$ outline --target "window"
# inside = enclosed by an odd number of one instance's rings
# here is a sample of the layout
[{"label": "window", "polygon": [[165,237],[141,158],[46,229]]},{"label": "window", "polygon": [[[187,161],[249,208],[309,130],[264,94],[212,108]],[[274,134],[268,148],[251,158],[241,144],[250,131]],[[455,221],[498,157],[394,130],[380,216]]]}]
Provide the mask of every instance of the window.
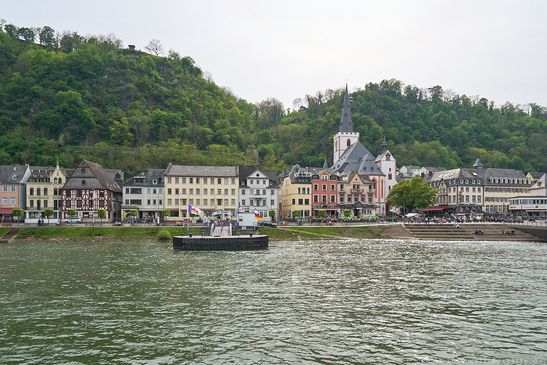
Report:
[{"label": "window", "polygon": [[86,180],[84,179],[82,179],[81,182],[82,185],[86,185]]},{"label": "window", "polygon": [[167,205],[172,205],[172,200],[170,197],[167,201]]},{"label": "window", "polygon": [[[193,184],[193,179],[191,176],[189,179],[189,183],[192,184]],[[185,178],[183,178],[183,183],[185,183]]]},{"label": "window", "polygon": [[271,189],[271,195],[274,195],[275,194],[273,189],[272,191]]},{"label": "window", "polygon": [[346,144],[347,144],[347,148],[348,147],[351,145],[351,141],[348,137]]},{"label": "window", "polygon": [[39,188],[37,188],[36,191],[37,196],[40,196],[41,194],[41,189]]},{"label": "window", "polygon": [[179,177],[176,177],[175,180],[175,184],[179,184]]},{"label": "window", "polygon": [[30,188],[29,191],[29,195],[32,196],[34,195],[34,188]]},{"label": "window", "polygon": [[318,197],[319,196],[315,195],[313,197],[313,202],[316,203],[318,202]]},{"label": "window", "polygon": [[318,190],[318,185],[316,184],[315,183],[313,187],[315,192],[316,191]]},{"label": "window", "polygon": [[175,188],[175,195],[179,195],[179,189],[177,188]]},{"label": "window", "polygon": [[16,185],[12,185],[11,188],[11,192],[16,192]]},{"label": "window", "polygon": [[[2,198],[2,203],[3,205],[7,205],[7,200],[6,198]],[[31,208],[35,207],[34,206],[34,200],[30,200],[29,203]]]}]

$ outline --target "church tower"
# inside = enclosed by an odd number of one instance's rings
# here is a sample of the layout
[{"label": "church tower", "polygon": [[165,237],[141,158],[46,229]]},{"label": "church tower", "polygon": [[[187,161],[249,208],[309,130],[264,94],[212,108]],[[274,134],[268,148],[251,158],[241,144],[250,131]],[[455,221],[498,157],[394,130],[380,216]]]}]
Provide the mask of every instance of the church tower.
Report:
[{"label": "church tower", "polygon": [[334,151],[333,156],[333,166],[337,162],[340,157],[349,146],[358,141],[359,137],[359,133],[353,131],[351,115],[350,102],[347,84],[346,85],[344,97],[342,112],[339,129],[339,132],[334,135],[333,142]]}]

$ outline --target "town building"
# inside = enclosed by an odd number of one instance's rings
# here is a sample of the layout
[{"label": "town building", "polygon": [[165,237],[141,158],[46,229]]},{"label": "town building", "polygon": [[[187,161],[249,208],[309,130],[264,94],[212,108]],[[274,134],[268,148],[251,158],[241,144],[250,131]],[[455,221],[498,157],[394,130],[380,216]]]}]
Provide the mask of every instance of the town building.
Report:
[{"label": "town building", "polygon": [[318,173],[320,169],[316,168],[303,168],[297,164],[291,167],[290,171],[282,176],[282,178],[279,195],[280,207],[280,215],[282,219],[298,219],[309,220],[312,214],[311,197],[311,188],[312,176]]},{"label": "town building", "polygon": [[238,193],[239,185],[238,168],[234,166],[189,166],[169,164],[164,174],[164,206],[169,212],[166,220],[172,222],[180,222],[189,217],[189,205],[201,211],[201,216],[209,216],[216,215],[215,212],[222,212],[222,216],[234,216],[237,211],[239,198]]},{"label": "town building", "polygon": [[312,175],[311,180],[312,192],[311,190],[312,198],[312,217],[317,218],[327,218],[334,219],[338,218],[339,214],[338,199],[339,177],[330,170],[325,163],[322,169]]},{"label": "town building", "polygon": [[[42,219],[47,219],[48,222],[60,222],[62,215],[62,201],[61,190],[67,179],[67,175],[73,172],[60,167],[58,163],[55,167],[44,167],[30,166],[31,174],[26,184],[26,212],[25,223],[37,223]],[[51,216],[47,217],[46,210],[51,210]]]},{"label": "town building", "polygon": [[525,195],[529,193],[529,181],[521,170],[509,169],[486,168],[478,158],[472,168],[463,168],[434,172],[431,177],[427,180],[431,186],[437,189],[437,210],[455,213],[473,213],[484,212],[492,214],[505,214],[509,212],[509,198],[519,195]]},{"label": "town building", "polygon": [[376,157],[359,141],[359,132],[353,132],[350,105],[349,94],[346,86],[344,97],[343,106],[339,129],[333,138],[334,158],[334,163],[331,169],[335,173],[341,177],[348,176],[352,173],[357,173],[362,176],[365,181],[369,180],[373,182],[374,200],[377,206],[374,210],[374,214],[384,215],[388,213],[388,208],[386,203],[389,192],[396,183],[396,159],[389,150],[385,138],[381,146],[380,154]]},{"label": "town building", "polygon": [[164,193],[164,177],[165,169],[148,169],[127,180],[123,185],[123,193],[122,216],[125,217],[132,211],[136,211],[135,219],[146,222],[160,222],[162,217]]},{"label": "town building", "polygon": [[368,215],[376,214],[375,213],[378,207],[378,203],[376,200],[376,190],[374,181],[370,180],[366,175],[362,175],[356,172],[352,172],[347,175],[343,175],[338,181],[339,201],[339,209],[342,217],[357,217],[362,218]]},{"label": "town building", "polygon": [[6,166],[0,166],[0,223],[5,222],[11,222],[13,219],[13,210],[16,208],[25,209],[25,184],[28,180],[31,174],[30,166],[26,165],[8,165]]},{"label": "town building", "polygon": [[68,177],[66,182],[61,189],[62,221],[72,218],[69,213],[74,210],[78,219],[83,222],[94,223],[103,219],[98,216],[98,209],[104,209],[106,215],[104,221],[110,221],[121,220],[122,187],[123,181],[123,171],[115,169],[105,169],[100,165],[87,160],[82,160],[78,166]]},{"label": "town building", "polygon": [[277,177],[274,171],[265,170],[261,170],[255,167],[239,166],[239,210],[243,211],[258,212],[261,217],[268,217],[274,220],[278,218],[279,209]]}]

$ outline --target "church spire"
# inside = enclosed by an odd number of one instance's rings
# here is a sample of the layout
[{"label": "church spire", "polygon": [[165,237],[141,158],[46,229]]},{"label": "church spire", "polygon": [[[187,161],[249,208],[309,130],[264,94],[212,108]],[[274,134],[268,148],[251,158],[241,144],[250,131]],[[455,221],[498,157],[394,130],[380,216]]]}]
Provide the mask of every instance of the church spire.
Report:
[{"label": "church spire", "polygon": [[386,139],[384,134],[384,136],[383,141],[381,145],[381,152],[382,154],[386,152],[387,152],[388,149]]},{"label": "church spire", "polygon": [[347,83],[346,85],[344,97],[342,113],[340,123],[339,132],[353,132],[351,115],[350,102]]},{"label": "church spire", "polygon": [[323,169],[328,169],[328,166],[327,157],[325,157],[323,165]]}]

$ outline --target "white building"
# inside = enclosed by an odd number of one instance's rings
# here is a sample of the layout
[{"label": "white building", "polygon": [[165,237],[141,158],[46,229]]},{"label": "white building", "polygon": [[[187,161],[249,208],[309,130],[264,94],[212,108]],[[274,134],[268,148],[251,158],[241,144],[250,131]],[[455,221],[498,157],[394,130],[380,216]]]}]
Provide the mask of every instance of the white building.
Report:
[{"label": "white building", "polygon": [[153,222],[154,221],[158,222],[161,216],[161,213],[164,208],[163,199],[164,169],[148,169],[129,179],[124,183],[123,190],[123,194],[122,217],[132,210],[137,210],[137,219]]},{"label": "white building", "polygon": [[254,167],[249,167],[239,166],[239,178],[240,184],[239,188],[240,208],[241,210],[254,212],[256,209],[262,217],[270,217],[272,211],[275,218],[279,217],[278,204],[278,187],[276,175],[274,171],[267,171],[258,169]]}]

